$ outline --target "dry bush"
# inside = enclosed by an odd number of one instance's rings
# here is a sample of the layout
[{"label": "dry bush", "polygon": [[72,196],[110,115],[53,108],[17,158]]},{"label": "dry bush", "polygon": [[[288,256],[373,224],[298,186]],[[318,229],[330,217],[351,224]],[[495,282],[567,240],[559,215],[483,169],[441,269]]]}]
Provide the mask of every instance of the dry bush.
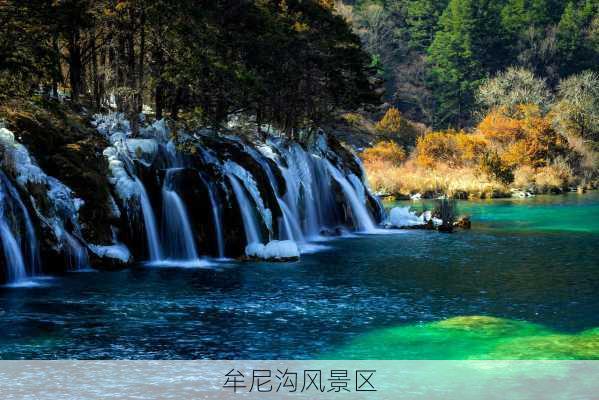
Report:
[{"label": "dry bush", "polygon": [[555,189],[561,190],[569,186],[573,182],[573,178],[571,171],[567,165],[556,164],[552,164],[538,169],[535,175],[535,183],[537,191],[543,193],[549,192]]},{"label": "dry bush", "polygon": [[406,158],[406,151],[395,142],[391,141],[381,141],[374,146],[365,150],[361,155],[362,158],[365,163],[369,163],[375,161],[380,161],[387,162],[391,165],[399,166]]},{"label": "dry bush", "polygon": [[435,168],[429,168],[421,166],[416,162],[410,160],[400,166],[391,166],[387,163],[381,162],[376,162],[365,164],[370,185],[378,192],[397,195],[405,195],[419,193],[430,195],[446,194],[451,197],[463,198],[468,196],[485,198],[505,196],[508,192],[507,188],[500,183],[491,180],[482,175],[475,169],[470,167],[454,168],[444,164],[437,164]]},{"label": "dry bush", "polygon": [[431,132],[426,134],[418,139],[415,151],[415,157],[420,166],[432,168],[439,163],[447,164],[452,167],[459,167],[466,166],[473,163],[478,163],[479,158],[485,153],[487,146],[487,141],[483,136],[462,132],[450,131]]},{"label": "dry bush", "polygon": [[410,146],[414,145],[418,136],[420,136],[420,130],[412,123],[408,120],[402,117],[400,111],[395,108],[389,108],[382,119],[375,124],[375,129],[377,133],[390,137],[399,142],[405,146]]},{"label": "dry bush", "polygon": [[502,144],[507,144],[524,138],[525,134],[522,130],[522,125],[520,120],[508,117],[504,111],[500,110],[492,110],[480,123],[477,129],[481,134],[493,141],[496,141]]},{"label": "dry bush", "polygon": [[513,185],[516,187],[528,190],[532,190],[535,185],[535,173],[536,173],[535,169],[530,166],[525,165],[517,168],[514,172],[514,180]]}]

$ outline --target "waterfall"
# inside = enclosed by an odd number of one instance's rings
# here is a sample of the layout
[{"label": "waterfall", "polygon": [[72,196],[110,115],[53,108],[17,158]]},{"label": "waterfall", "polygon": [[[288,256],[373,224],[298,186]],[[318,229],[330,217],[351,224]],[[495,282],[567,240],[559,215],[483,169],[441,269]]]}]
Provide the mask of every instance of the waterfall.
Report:
[{"label": "waterfall", "polygon": [[305,241],[304,237],[298,222],[295,216],[292,211],[287,204],[283,201],[279,199],[279,205],[284,216],[283,221],[283,230],[286,234],[287,237],[281,239],[286,239],[293,240],[300,243]]},{"label": "waterfall", "polygon": [[191,261],[199,259],[195,243],[194,235],[189,220],[188,214],[185,206],[180,197],[174,189],[174,174],[182,169],[178,168],[170,168],[166,172],[162,190],[163,204],[163,243],[165,243],[165,251],[167,258],[177,260]]},{"label": "waterfall", "polygon": [[198,175],[204,184],[207,189],[211,206],[214,226],[216,234],[217,243],[218,251],[218,258],[225,258],[225,249],[224,238],[222,230],[222,225],[221,208],[217,201],[211,184],[207,182],[200,172]]},{"label": "waterfall", "polygon": [[347,201],[348,201],[351,208],[354,223],[359,230],[365,232],[372,232],[376,229],[373,220],[364,203],[360,201],[359,195],[354,187],[340,171],[327,161],[327,166],[333,178],[339,183]]},{"label": "waterfall", "polygon": [[87,251],[84,246],[81,245],[80,241],[68,232],[64,231],[63,234],[63,239],[68,248],[66,250],[68,269],[74,271],[81,271],[89,269],[89,261]]},{"label": "waterfall", "polygon": [[[283,199],[289,212],[288,219],[293,230],[296,225],[301,232],[301,238],[307,237],[314,239],[319,237],[322,228],[327,226],[329,221],[333,219],[330,214],[336,206],[330,192],[330,179],[324,164],[324,160],[309,153],[297,144],[293,144],[288,147],[275,143],[271,143],[281,155],[285,165],[279,160],[275,160],[286,183],[287,191]],[[284,216],[287,211],[283,210]]]},{"label": "waterfall", "polygon": [[[265,142],[254,143],[235,137],[215,135],[208,131],[180,132],[174,136],[164,134],[167,130],[163,122],[142,128],[140,138],[131,138],[130,125],[116,123],[122,116],[99,119],[98,128],[113,145],[103,153],[109,159],[114,186],[125,204],[135,195],[139,197],[145,225],[148,247],[151,261],[165,263],[172,261],[198,260],[200,248],[195,232],[209,232],[208,241],[217,249],[210,251],[222,258],[229,249],[232,254],[239,254],[238,241],[233,242],[230,249],[224,239],[228,228],[243,229],[248,245],[257,244],[266,245],[275,240],[290,240],[306,247],[308,241],[322,240],[323,236],[334,236],[346,227],[365,232],[376,231],[375,222],[370,207],[376,207],[366,184],[362,181],[363,173],[351,173],[359,162],[351,152],[333,144],[335,139],[322,134],[310,138],[309,144],[295,143],[279,137],[271,137]],[[161,192],[161,213],[156,220],[148,195],[141,181],[133,175],[134,165],[137,159],[149,168],[166,171]],[[186,179],[176,173],[184,167],[186,173],[193,171],[197,173],[207,192],[179,187]],[[236,222],[221,203],[220,188],[221,184],[230,202],[236,201],[241,217]],[[195,195],[208,196],[210,210],[205,210],[206,216],[197,214],[197,208],[187,210]],[[192,214],[212,225],[205,229],[196,225],[199,221],[188,220]],[[332,188],[340,188],[338,193]]]},{"label": "waterfall", "polygon": [[261,243],[262,241],[259,228],[257,223],[253,205],[246,194],[237,177],[229,175],[229,179],[237,200],[241,212],[247,244],[252,244]]},{"label": "waterfall", "polygon": [[[260,190],[252,174],[235,162],[228,160],[224,165],[224,170],[229,177],[236,177],[241,182],[255,204],[255,208],[250,206],[250,202],[248,200],[247,205],[251,209],[257,210],[261,218],[269,233],[269,240],[271,240],[273,232],[272,223],[272,214],[270,209],[266,207],[263,199],[262,199]],[[245,192],[242,189],[241,193],[245,196]]]},{"label": "waterfall", "polygon": [[155,215],[146,190],[142,182],[136,177],[134,177],[135,181],[138,185],[139,188],[140,200],[144,222],[149,253],[151,261],[158,261],[162,259],[162,251],[160,245]]},{"label": "waterfall", "polygon": [[[39,248],[35,230],[28,211],[21,199],[19,193],[5,174],[0,170],[0,233],[5,262],[7,269],[7,281],[11,284],[17,283],[24,280],[30,275],[33,276],[39,272]],[[25,245],[28,250],[28,261],[23,254],[23,248],[20,233],[21,222],[25,228]],[[27,266],[29,264],[29,275]]]},{"label": "waterfall", "polygon": [[29,213],[20,197],[18,192],[4,173],[0,170],[0,177],[1,183],[12,199],[16,203],[20,210],[25,225],[27,242],[26,242],[29,248],[29,263],[31,274],[36,275],[40,273],[40,258],[39,247],[36,233]]},{"label": "waterfall", "polygon": [[27,277],[27,274],[24,261],[22,256],[20,247],[11,230],[5,221],[4,216],[0,214],[0,234],[7,268],[8,276],[7,276],[9,284],[16,283],[23,280]]},{"label": "waterfall", "polygon": [[282,213],[280,228],[279,232],[285,232],[286,237],[281,237],[284,239],[293,240],[297,242],[304,242],[304,238],[300,228],[299,227],[299,223],[296,217],[297,214],[294,214],[284,200],[279,197],[279,189],[276,177],[271,168],[271,166],[258,151],[248,146],[244,146],[245,150],[259,163],[266,174],[269,180],[270,185],[272,189]]}]

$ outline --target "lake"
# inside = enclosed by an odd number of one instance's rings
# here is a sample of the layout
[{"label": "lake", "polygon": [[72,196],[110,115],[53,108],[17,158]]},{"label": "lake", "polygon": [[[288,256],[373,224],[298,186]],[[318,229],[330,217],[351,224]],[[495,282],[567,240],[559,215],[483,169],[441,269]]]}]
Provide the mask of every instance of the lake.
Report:
[{"label": "lake", "polygon": [[[473,229],[450,234],[425,231],[405,231],[376,235],[361,235],[321,242],[316,252],[303,255],[301,261],[287,264],[220,261],[201,269],[139,267],[118,272],[80,272],[39,280],[40,286],[24,288],[0,288],[0,358],[157,359],[292,359],[337,358],[465,359],[474,358],[599,358],[599,258],[599,194],[595,192],[583,195],[574,194],[458,203],[461,214],[472,215]],[[431,205],[426,202],[411,202],[417,210]]]}]

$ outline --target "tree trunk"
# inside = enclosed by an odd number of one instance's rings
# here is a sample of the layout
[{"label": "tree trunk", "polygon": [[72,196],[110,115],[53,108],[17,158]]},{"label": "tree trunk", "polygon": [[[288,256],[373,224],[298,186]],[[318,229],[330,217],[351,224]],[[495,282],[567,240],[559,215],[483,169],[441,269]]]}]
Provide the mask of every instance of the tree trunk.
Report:
[{"label": "tree trunk", "polygon": [[159,120],[163,118],[164,98],[164,89],[163,84],[159,81],[156,86],[155,91],[155,116],[156,120]]},{"label": "tree trunk", "polygon": [[79,45],[80,33],[78,29],[75,27],[69,36],[69,41],[68,45],[69,49],[69,70],[71,90],[71,98],[74,102],[78,101],[81,91],[82,68],[81,53]]},{"label": "tree trunk", "polygon": [[140,20],[140,37],[139,56],[138,79],[138,113],[141,113],[143,110],[143,103],[144,81],[144,73],[145,51],[145,11],[142,6]]}]

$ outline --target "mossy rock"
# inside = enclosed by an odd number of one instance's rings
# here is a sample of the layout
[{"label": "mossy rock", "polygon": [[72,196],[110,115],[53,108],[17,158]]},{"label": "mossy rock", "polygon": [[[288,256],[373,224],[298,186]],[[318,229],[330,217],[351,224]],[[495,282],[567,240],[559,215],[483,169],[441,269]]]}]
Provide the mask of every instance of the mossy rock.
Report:
[{"label": "mossy rock", "polygon": [[109,207],[109,188],[107,164],[102,154],[103,149],[108,146],[106,140],[98,134],[91,124],[89,119],[68,106],[55,101],[38,99],[40,100],[27,102],[23,101],[11,103],[0,108],[0,116],[5,119],[7,125],[27,148],[45,173],[58,179],[74,191],[75,195],[85,201],[79,213],[84,237],[89,242],[103,244],[111,243],[112,235],[110,228],[111,222],[111,211]]}]

